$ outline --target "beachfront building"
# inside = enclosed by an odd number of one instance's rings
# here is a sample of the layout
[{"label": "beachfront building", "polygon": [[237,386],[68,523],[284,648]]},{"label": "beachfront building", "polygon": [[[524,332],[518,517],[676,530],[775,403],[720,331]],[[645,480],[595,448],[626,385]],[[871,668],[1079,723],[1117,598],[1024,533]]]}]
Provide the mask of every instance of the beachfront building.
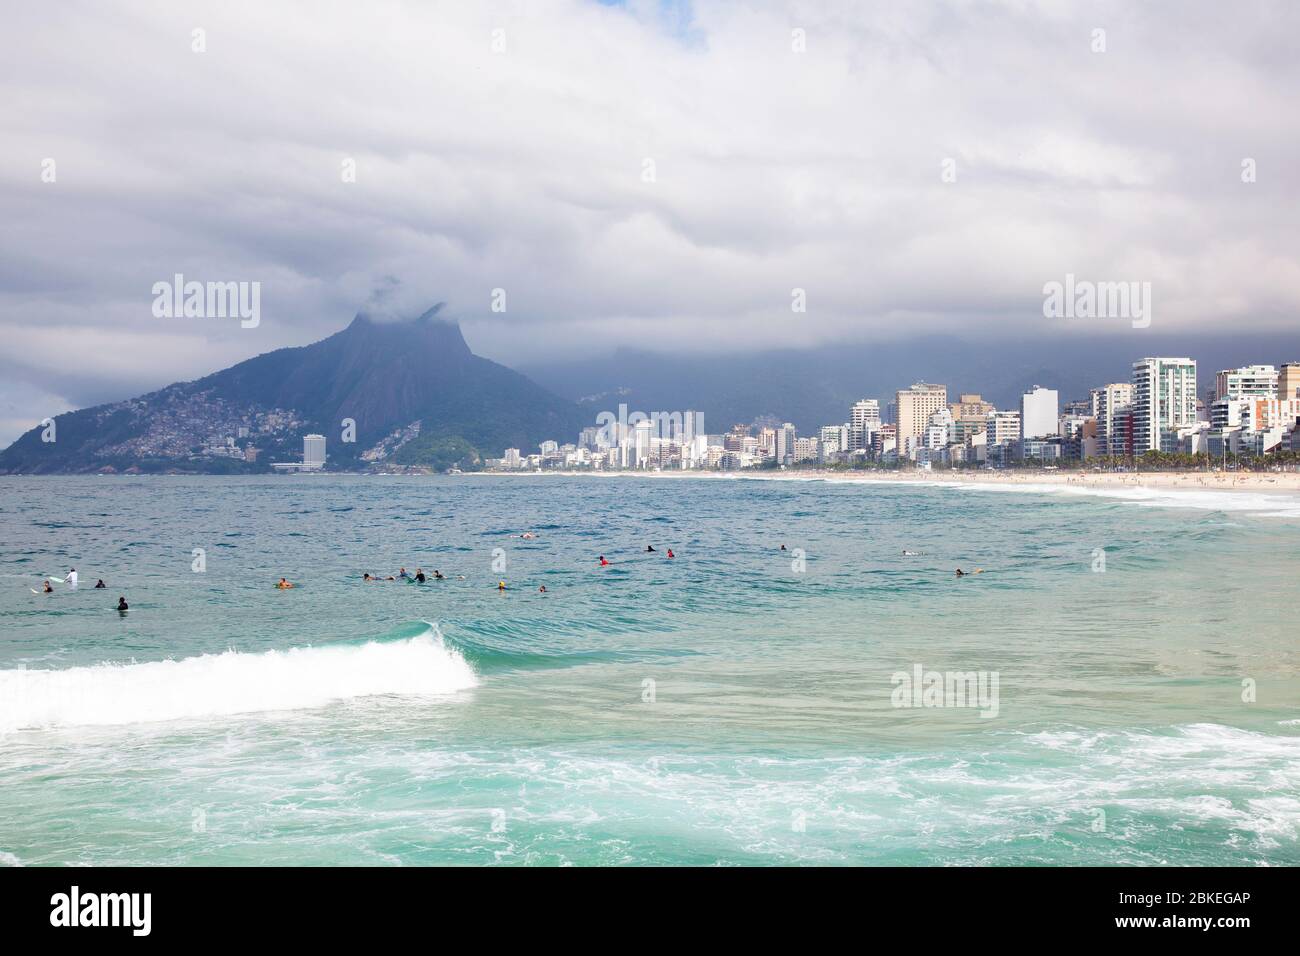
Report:
[{"label": "beachfront building", "polygon": [[980,394],[962,393],[958,402],[949,405],[949,411],[952,418],[950,433],[950,443],[967,445],[971,437],[984,431],[989,414],[996,410],[994,405],[983,400]]},{"label": "beachfront building", "polygon": [[1058,434],[1058,391],[1036,385],[1022,395],[1020,419],[1021,433],[1018,437],[1024,439],[1046,438]]},{"label": "beachfront building", "polygon": [[850,445],[848,450],[855,451],[864,450],[869,447],[871,433],[878,430],[881,423],[879,405],[878,400],[868,399],[862,399],[851,406],[850,427]]},{"label": "beachfront building", "polygon": [[[933,412],[927,422],[925,431],[922,437],[921,447],[931,452],[937,452],[946,448],[950,441],[950,432],[953,421],[950,411],[946,406]],[[936,461],[936,457],[932,455],[929,460]]]},{"label": "beachfront building", "polygon": [[787,422],[782,424],[775,432],[775,457],[777,465],[789,465],[795,462],[795,442],[797,437],[795,425]]},{"label": "beachfront building", "polygon": [[985,431],[986,441],[986,457],[989,462],[997,464],[1005,464],[1011,460],[1013,448],[1020,439],[1020,413],[1016,411],[995,411],[988,417]]},{"label": "beachfront building", "polygon": [[1141,455],[1148,451],[1176,452],[1180,450],[1179,430],[1195,425],[1198,420],[1196,409],[1196,364],[1193,359],[1182,357],[1147,357],[1133,364],[1133,454]]},{"label": "beachfront building", "polygon": [[315,434],[307,434],[303,440],[303,461],[302,470],[307,471],[317,471],[323,469],[326,459],[326,439],[323,435]]},{"label": "beachfront building", "polygon": [[1254,396],[1279,397],[1279,374],[1277,368],[1271,365],[1253,365],[1235,369],[1221,370],[1216,375],[1215,400],[1244,398]]},{"label": "beachfront building", "polygon": [[1097,423],[1097,454],[1124,457],[1132,455],[1132,409],[1134,389],[1132,383],[1109,383],[1090,391],[1090,413]]},{"label": "beachfront building", "polygon": [[918,382],[907,389],[896,391],[897,430],[896,435],[899,457],[915,458],[915,452],[920,443],[920,439],[932,414],[947,406],[947,388],[943,385]]}]

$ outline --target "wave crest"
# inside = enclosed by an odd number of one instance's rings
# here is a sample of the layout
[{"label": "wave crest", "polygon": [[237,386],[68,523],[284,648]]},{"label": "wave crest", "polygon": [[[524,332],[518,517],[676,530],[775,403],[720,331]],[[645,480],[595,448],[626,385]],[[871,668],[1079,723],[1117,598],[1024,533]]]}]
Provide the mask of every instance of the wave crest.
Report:
[{"label": "wave crest", "polygon": [[375,695],[443,695],[475,687],[479,681],[462,654],[445,644],[436,626],[431,625],[420,634],[405,639],[246,653],[236,651],[165,661],[125,664],[102,664],[58,670],[0,670],[0,731],[80,725],[111,725],[320,707],[335,701]]}]

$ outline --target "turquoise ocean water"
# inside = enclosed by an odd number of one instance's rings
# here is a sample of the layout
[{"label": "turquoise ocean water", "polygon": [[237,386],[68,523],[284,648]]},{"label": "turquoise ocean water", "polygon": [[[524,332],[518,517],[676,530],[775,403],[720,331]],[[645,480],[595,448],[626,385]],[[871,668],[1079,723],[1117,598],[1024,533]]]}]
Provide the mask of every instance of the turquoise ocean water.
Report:
[{"label": "turquoise ocean water", "polygon": [[[1109,495],[863,482],[470,476],[427,478],[304,476],[256,479],[136,477],[0,480],[0,864],[1300,864],[1300,498],[1185,493]],[[997,676],[996,716],[968,706],[896,707],[894,674],[919,668]],[[394,573],[400,565],[448,574],[446,582],[362,584],[361,572]],[[45,597],[28,589],[76,566],[82,586]],[[285,593],[271,587],[281,574],[302,585]],[[112,610],[120,593],[132,604],[125,617]],[[954,567],[987,571],[957,580]]]}]

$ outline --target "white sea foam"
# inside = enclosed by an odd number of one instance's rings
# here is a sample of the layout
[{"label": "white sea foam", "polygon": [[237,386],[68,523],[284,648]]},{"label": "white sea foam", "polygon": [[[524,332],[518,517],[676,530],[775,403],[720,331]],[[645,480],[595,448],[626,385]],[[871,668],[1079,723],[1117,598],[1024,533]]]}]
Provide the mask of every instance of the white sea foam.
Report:
[{"label": "white sea foam", "polygon": [[946,480],[939,476],[928,479],[901,479],[886,477],[823,478],[814,476],[744,475],[746,479],[764,481],[826,481],[830,484],[886,484],[896,486],[942,487],[957,490],[1040,494],[1063,496],[1109,498],[1142,507],[1179,508],[1253,514],[1263,517],[1300,518],[1300,496],[1279,492],[1265,492],[1226,488],[1196,489],[1038,482],[991,482]]},{"label": "white sea foam", "polygon": [[434,626],[427,632],[407,639],[351,645],[294,648],[253,654],[231,651],[170,661],[123,664],[109,663],[58,670],[0,670],[0,733],[35,728],[83,725],[112,725],[320,707],[334,701],[377,695],[446,695],[478,685],[472,668],[455,649],[446,646]]}]

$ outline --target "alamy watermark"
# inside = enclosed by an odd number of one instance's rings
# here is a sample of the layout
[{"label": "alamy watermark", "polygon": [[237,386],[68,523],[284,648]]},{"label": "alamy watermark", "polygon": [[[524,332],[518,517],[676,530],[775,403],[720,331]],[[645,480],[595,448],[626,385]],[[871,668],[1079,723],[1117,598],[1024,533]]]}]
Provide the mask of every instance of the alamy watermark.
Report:
[{"label": "alamy watermark", "polygon": [[995,718],[999,711],[999,691],[1000,677],[998,671],[926,671],[921,663],[915,663],[911,672],[897,671],[890,677],[895,689],[891,693],[891,705],[896,708],[967,708],[980,709],[980,718]]},{"label": "alamy watermark", "polygon": [[691,438],[704,434],[703,413],[698,411],[675,412],[656,411],[649,413],[638,411],[629,412],[627,404],[621,403],[617,412],[603,411],[596,415],[597,437],[601,444],[612,446],[617,445],[620,439],[632,436],[640,424],[649,423],[649,437],[674,441]]},{"label": "alamy watermark", "polygon": [[1151,282],[1119,281],[1095,282],[1088,280],[1077,280],[1073,273],[1067,273],[1064,282],[1053,280],[1044,284],[1042,291],[1044,296],[1043,315],[1047,318],[1065,318],[1130,319],[1133,328],[1148,328],[1152,319]]},{"label": "alamy watermark", "polygon": [[256,328],[260,323],[260,281],[201,282],[192,280],[187,282],[182,274],[177,273],[170,282],[160,281],[153,284],[151,292],[154,296],[153,315],[158,318],[217,318],[238,317],[242,328]]}]

